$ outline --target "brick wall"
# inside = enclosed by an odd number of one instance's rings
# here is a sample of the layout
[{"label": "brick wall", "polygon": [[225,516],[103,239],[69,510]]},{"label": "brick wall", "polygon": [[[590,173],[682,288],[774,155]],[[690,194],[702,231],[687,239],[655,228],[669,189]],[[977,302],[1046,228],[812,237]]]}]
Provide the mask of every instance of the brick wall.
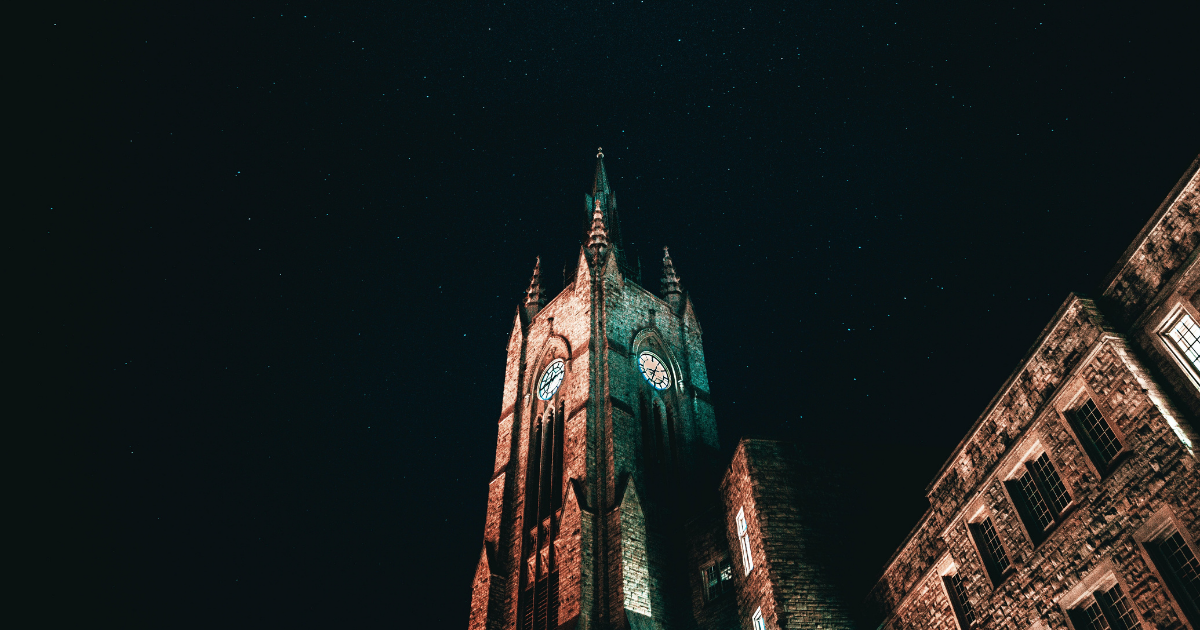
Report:
[{"label": "brick wall", "polygon": [[[752,629],[751,617],[760,607],[768,628],[781,628],[837,630],[854,627],[840,596],[829,579],[825,567],[837,556],[828,527],[831,517],[827,486],[816,471],[807,466],[795,445],[777,441],[742,439],[722,485],[725,507],[728,545],[733,550],[739,615],[743,629]],[[740,509],[745,514],[754,567],[747,576],[741,556],[735,518]]]}]

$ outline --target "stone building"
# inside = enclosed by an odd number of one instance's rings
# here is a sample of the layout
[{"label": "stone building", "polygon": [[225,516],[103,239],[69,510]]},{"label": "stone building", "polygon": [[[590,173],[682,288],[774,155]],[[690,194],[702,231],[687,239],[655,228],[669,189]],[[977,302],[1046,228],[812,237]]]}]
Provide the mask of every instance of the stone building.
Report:
[{"label": "stone building", "polygon": [[824,575],[819,538],[826,524],[810,506],[820,499],[821,485],[792,445],[762,440],[742,440],[730,465],[723,470],[698,318],[664,247],[660,293],[643,288],[639,272],[627,264],[622,250],[616,200],[598,153],[593,191],[585,197],[587,227],[574,272],[558,295],[546,302],[536,265],[527,294],[513,321],[498,427],[494,472],[490,481],[483,540],[473,586],[469,623],[470,630],[649,629],[758,630],[789,628],[836,630],[852,627]]},{"label": "stone building", "polygon": [[1197,263],[1200,215],[1200,160],[1198,156],[1111,271],[1093,298],[1071,293],[925,490],[931,506],[893,556],[867,599],[882,617],[881,629],[1130,630],[1200,630],[1200,476],[1196,469],[1200,412],[1200,267]]}]

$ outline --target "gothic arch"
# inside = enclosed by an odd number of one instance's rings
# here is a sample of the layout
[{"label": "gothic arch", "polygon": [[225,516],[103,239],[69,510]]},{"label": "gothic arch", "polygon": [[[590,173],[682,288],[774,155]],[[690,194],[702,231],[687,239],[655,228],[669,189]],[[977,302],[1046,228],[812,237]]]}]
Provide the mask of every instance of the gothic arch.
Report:
[{"label": "gothic arch", "polygon": [[560,358],[564,360],[566,374],[570,374],[572,361],[570,344],[566,338],[560,335],[550,335],[537,352],[528,356],[538,357],[534,362],[529,363],[528,377],[524,386],[525,394],[534,398],[537,384],[545,367],[554,360]]}]

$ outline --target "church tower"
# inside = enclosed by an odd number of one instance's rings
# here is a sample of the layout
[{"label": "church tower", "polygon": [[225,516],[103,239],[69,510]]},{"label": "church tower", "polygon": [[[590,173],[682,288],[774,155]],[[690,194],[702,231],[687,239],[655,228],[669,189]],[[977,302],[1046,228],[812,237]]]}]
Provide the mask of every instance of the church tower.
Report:
[{"label": "church tower", "polygon": [[606,175],[602,152],[597,153],[593,191],[585,196],[584,231],[575,269],[562,291],[547,302],[543,295],[539,260],[509,338],[494,470],[490,484],[483,544],[473,584],[470,630],[665,629],[697,627],[692,614],[695,587],[683,528],[698,506],[718,504],[718,444],[698,320],[665,247],[660,295],[642,287],[623,253],[616,198]]}]

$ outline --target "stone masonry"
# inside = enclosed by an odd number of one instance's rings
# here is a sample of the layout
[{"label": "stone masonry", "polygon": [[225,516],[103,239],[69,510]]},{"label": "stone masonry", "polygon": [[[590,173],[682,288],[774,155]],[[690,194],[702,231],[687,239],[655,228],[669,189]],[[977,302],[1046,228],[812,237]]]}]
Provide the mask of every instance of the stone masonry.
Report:
[{"label": "stone masonry", "polygon": [[1196,308],[1200,277],[1196,251],[1200,240],[1200,160],[1198,156],[1109,274],[1096,299],[1070,294],[1019,365],[968,432],[926,490],[931,506],[893,556],[867,600],[878,612],[882,629],[1119,629],[1200,630],[1200,547],[1200,475],[1197,471],[1197,413],[1200,409],[1200,344],[1183,334],[1200,319]]}]

